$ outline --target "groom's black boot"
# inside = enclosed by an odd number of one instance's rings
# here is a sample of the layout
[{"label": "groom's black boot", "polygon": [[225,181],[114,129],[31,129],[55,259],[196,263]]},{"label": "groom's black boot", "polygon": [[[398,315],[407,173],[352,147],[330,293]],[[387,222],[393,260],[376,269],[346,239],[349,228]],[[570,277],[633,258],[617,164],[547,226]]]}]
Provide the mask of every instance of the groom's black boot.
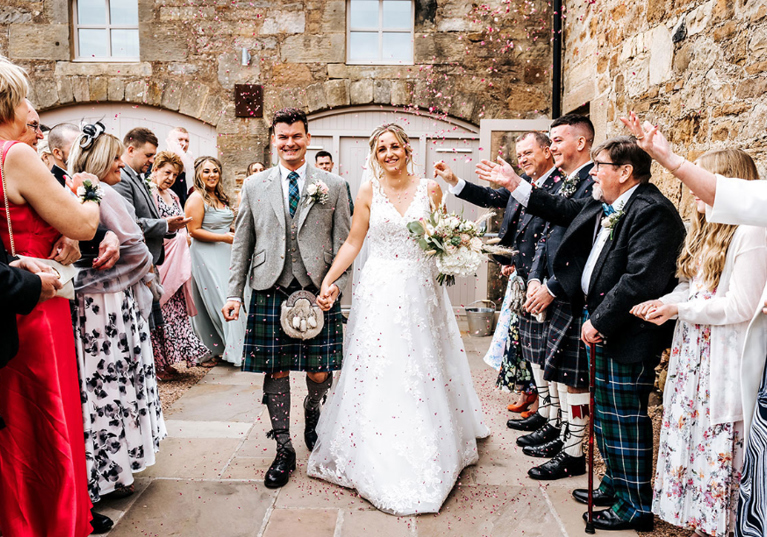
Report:
[{"label": "groom's black boot", "polygon": [[268,488],[279,488],[287,484],[290,474],[296,467],[296,454],[291,442],[289,429],[290,417],[290,377],[276,379],[267,374],[264,379],[264,391],[263,402],[267,407],[273,429],[267,433],[267,438],[274,438],[277,443],[277,456],[266,473],[263,484]]},{"label": "groom's black boot", "polygon": [[304,401],[305,421],[305,426],[304,437],[306,445],[310,452],[314,449],[318,436],[316,432],[316,427],[320,417],[322,404],[326,398],[327,393],[332,384],[332,372],[328,372],[326,380],[320,383],[314,382],[307,374],[306,381],[308,390],[308,394]]}]

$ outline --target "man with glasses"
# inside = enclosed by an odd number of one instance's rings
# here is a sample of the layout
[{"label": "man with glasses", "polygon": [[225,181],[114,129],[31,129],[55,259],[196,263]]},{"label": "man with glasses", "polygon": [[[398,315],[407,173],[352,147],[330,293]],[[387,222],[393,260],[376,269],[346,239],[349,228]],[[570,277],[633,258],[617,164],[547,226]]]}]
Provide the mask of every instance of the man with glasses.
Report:
[{"label": "man with glasses", "polygon": [[[594,179],[593,198],[574,200],[533,189],[504,161],[497,164],[485,160],[476,167],[481,178],[502,185],[530,212],[567,228],[554,258],[553,269],[572,305],[573,315],[584,315],[581,337],[585,344],[595,346],[594,362],[596,371],[594,425],[599,450],[605,460],[606,472],[599,487],[594,493],[594,503],[608,508],[594,513],[594,527],[598,529],[651,531],[654,525],[651,510],[653,437],[652,422],[647,413],[649,395],[654,386],[654,369],[671,340],[673,327],[657,326],[631,315],[632,306],[669,292],[676,284],[676,260],[684,239],[685,228],[675,206],[650,182],[652,158],[637,145],[635,138],[623,136],[608,140],[593,151],[594,165],[590,173]],[[589,492],[578,488],[573,494],[576,500],[585,503]]]}]

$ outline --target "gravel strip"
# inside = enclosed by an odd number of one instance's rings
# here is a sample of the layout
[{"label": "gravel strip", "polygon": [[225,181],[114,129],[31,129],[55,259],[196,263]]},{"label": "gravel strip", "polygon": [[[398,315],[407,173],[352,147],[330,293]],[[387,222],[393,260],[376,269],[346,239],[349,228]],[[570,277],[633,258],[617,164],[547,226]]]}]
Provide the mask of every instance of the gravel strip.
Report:
[{"label": "gravel strip", "polygon": [[174,365],[174,368],[180,373],[175,379],[166,381],[158,380],[158,384],[163,412],[167,412],[175,401],[181,397],[186,391],[196,384],[212,369],[201,367],[194,367],[188,368],[184,363]]}]

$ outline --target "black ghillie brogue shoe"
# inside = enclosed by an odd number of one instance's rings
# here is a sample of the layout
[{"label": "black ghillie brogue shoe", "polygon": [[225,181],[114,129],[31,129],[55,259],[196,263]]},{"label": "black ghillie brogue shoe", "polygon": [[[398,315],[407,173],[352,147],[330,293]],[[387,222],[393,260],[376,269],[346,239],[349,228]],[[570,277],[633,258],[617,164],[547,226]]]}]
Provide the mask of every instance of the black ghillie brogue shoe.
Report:
[{"label": "black ghillie brogue shoe", "polygon": [[[609,507],[616,503],[617,499],[615,496],[604,493],[601,489],[598,488],[593,490],[593,505],[603,507]],[[572,493],[573,498],[578,502],[584,504],[588,504],[588,489],[575,489]]]},{"label": "black ghillie brogue shoe", "polygon": [[551,458],[561,452],[564,445],[563,441],[559,438],[555,439],[538,446],[527,446],[523,447],[523,453],[528,456],[539,458]]},{"label": "black ghillie brogue shoe", "polygon": [[[593,526],[597,529],[609,531],[634,530],[640,532],[649,532],[654,530],[654,520],[652,515],[646,515],[637,517],[631,521],[622,520],[611,508],[593,512]],[[583,513],[584,522],[588,520],[588,513]]]},{"label": "black ghillie brogue shoe", "polygon": [[537,412],[527,418],[521,419],[511,419],[507,421],[507,427],[514,430],[525,431],[535,431],[547,423],[547,418],[545,418]]},{"label": "black ghillie brogue shoe", "polygon": [[[265,474],[264,483],[266,487],[271,489],[280,488],[288,483],[290,475],[296,468],[296,456],[295,451],[278,444],[277,450],[277,454],[273,462]],[[287,434],[288,430],[273,430],[266,434],[270,438],[276,438],[277,435]]]},{"label": "black ghillie brogue shoe", "polygon": [[540,480],[556,480],[569,477],[582,475],[586,473],[586,465],[585,456],[575,457],[569,455],[562,451],[553,458],[540,466],[532,468],[528,471],[528,475],[533,479]]},{"label": "black ghillie brogue shoe", "polygon": [[517,445],[521,447],[530,446],[539,446],[556,439],[560,437],[560,429],[548,423],[547,422],[544,426],[529,434],[521,436],[516,440]]}]

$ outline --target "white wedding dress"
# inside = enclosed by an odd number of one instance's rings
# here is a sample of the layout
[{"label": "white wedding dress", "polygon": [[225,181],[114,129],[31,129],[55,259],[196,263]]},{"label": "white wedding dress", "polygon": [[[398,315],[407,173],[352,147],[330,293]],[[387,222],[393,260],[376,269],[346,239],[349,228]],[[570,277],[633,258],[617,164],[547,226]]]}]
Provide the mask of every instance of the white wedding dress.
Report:
[{"label": "white wedding dress", "polygon": [[317,429],[319,439],[308,461],[308,474],[357,491],[380,510],[397,515],[438,512],[464,467],[478,460],[476,439],[489,435],[479,400],[474,389],[466,355],[446,290],[437,283],[435,265],[409,236],[406,223],[429,215],[428,180],[421,180],[413,201],[403,217],[391,204],[374,177],[369,229],[367,237],[370,253],[355,290],[345,341],[344,363],[335,389],[324,408]]}]

